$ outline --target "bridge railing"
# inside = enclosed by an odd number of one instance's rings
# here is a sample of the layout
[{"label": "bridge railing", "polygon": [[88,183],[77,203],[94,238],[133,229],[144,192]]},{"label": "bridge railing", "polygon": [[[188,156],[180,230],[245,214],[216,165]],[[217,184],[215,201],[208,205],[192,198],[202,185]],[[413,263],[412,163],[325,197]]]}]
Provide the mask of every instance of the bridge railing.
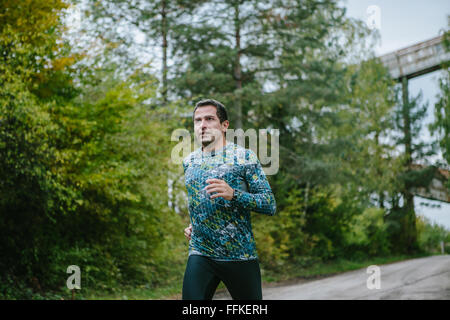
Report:
[{"label": "bridge railing", "polygon": [[450,60],[450,52],[445,52],[442,44],[443,36],[439,36],[429,40],[421,42],[411,46],[380,56],[380,58],[384,65],[389,69],[391,76],[395,79],[400,79],[405,76],[409,79],[441,68],[442,63]]}]

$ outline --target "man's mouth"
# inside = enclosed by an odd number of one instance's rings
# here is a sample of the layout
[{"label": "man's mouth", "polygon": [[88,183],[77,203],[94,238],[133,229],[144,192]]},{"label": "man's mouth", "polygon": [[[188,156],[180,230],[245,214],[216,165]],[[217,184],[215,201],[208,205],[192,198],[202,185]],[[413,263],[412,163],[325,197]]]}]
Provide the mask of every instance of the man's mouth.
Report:
[{"label": "man's mouth", "polygon": [[205,132],[200,135],[200,139],[205,140],[205,139],[208,140],[212,139],[213,135],[210,133],[206,132],[205,134]]}]

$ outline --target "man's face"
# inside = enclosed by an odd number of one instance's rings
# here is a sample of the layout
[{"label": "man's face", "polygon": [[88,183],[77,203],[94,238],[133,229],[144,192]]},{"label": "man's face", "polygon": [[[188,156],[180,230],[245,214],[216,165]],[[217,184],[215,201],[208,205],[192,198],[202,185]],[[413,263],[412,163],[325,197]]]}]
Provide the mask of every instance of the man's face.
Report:
[{"label": "man's face", "polygon": [[227,129],[229,124],[228,119],[221,123],[217,115],[217,111],[215,106],[203,106],[197,108],[194,115],[194,130],[197,140],[201,142],[204,147],[222,138]]}]

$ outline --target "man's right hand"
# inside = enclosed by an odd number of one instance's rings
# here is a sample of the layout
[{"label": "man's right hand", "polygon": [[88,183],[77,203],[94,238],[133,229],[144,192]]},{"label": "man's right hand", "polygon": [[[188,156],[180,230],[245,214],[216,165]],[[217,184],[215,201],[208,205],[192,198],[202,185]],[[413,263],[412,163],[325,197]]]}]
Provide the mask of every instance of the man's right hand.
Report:
[{"label": "man's right hand", "polygon": [[189,240],[191,240],[192,226],[192,224],[191,224],[186,228],[184,229],[184,233],[185,237]]}]

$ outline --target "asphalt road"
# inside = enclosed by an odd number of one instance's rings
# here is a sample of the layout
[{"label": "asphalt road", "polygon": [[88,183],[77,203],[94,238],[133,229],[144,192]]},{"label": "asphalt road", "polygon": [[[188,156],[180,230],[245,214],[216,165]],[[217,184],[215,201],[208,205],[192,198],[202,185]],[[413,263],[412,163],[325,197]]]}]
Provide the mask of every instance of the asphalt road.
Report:
[{"label": "asphalt road", "polygon": [[[295,284],[273,287],[263,287],[263,300],[351,300],[355,299],[364,300],[450,300],[450,255],[436,256],[414,259],[379,266],[379,283],[376,279],[377,274],[365,268],[340,274],[332,277]],[[227,292],[218,294],[213,299],[222,300],[232,299]],[[368,286],[373,288],[369,290]],[[379,288],[375,287],[379,284]]]}]

